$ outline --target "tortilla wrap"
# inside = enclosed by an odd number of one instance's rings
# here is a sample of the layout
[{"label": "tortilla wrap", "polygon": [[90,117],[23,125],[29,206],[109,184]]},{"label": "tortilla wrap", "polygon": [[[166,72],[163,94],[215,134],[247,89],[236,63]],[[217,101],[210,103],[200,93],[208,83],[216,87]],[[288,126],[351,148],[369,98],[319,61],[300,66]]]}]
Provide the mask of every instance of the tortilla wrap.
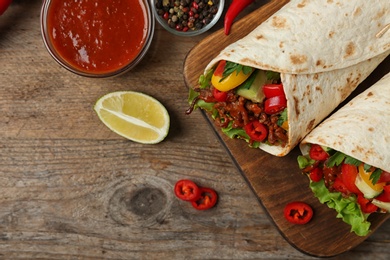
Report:
[{"label": "tortilla wrap", "polygon": [[390,72],[375,84],[357,96],[324,121],[303,139],[300,145],[301,154],[308,154],[310,148],[308,144],[317,144],[325,146],[341,152],[369,165],[379,168],[390,173],[390,123]]},{"label": "tortilla wrap", "polygon": [[289,142],[285,147],[273,146],[262,143],[260,149],[277,156],[283,156],[287,154],[318,124],[352,93],[355,89],[390,53],[390,32],[382,32],[382,36],[377,34],[390,23],[390,0],[347,0],[343,1],[329,0],[292,0],[248,35],[223,49],[219,55],[212,59],[205,69],[205,73],[212,68],[221,60],[225,60],[260,69],[280,72],[287,100],[289,129],[288,134]]}]

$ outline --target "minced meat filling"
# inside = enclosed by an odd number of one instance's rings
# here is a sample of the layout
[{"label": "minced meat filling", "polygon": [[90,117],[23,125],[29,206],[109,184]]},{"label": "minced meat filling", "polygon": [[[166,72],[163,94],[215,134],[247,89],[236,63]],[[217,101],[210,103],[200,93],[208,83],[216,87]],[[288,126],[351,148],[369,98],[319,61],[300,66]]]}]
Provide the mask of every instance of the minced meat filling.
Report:
[{"label": "minced meat filling", "polygon": [[[245,125],[254,120],[258,120],[268,128],[267,142],[272,145],[278,145],[284,147],[288,140],[287,131],[278,125],[277,123],[279,116],[278,114],[269,115],[264,112],[264,107],[263,103],[256,103],[238,95],[233,91],[228,92],[227,100],[224,102],[219,102],[213,97],[212,88],[200,89],[193,89],[200,94],[197,98],[209,103],[215,103],[213,108],[217,110],[218,115],[215,119],[215,123],[220,127],[225,128],[232,122],[232,128],[244,128]],[[189,113],[193,110],[190,107]],[[193,104],[196,104],[195,100]]]}]

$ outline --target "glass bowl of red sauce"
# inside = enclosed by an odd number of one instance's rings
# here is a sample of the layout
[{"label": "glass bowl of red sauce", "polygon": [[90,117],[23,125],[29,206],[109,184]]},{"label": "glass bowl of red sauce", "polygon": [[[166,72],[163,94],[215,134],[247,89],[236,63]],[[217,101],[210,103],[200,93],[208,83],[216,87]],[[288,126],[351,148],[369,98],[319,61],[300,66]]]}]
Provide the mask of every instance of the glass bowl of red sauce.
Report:
[{"label": "glass bowl of red sauce", "polygon": [[42,36],[45,46],[52,57],[63,67],[72,72],[81,76],[100,78],[116,76],[124,73],[132,69],[142,60],[149,48],[153,37],[155,24],[154,16],[151,10],[149,0],[75,0],[44,0],[41,11],[41,28]]},{"label": "glass bowl of red sauce", "polygon": [[219,20],[223,13],[225,0],[150,0],[153,12],[156,19],[161,26],[172,34],[180,36],[196,36],[204,33],[213,27]]}]

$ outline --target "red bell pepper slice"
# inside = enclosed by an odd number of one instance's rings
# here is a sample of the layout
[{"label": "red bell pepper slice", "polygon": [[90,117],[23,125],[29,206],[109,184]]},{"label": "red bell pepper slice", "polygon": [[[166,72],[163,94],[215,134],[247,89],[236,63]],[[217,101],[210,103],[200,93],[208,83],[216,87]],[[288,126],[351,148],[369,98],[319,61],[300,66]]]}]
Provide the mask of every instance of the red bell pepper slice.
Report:
[{"label": "red bell pepper slice", "polygon": [[262,141],[266,138],[268,134],[268,130],[265,125],[256,120],[254,120],[245,125],[244,128],[245,131],[252,140],[261,142]]},{"label": "red bell pepper slice", "polygon": [[361,209],[363,213],[372,213],[377,211],[378,209],[379,208],[375,205],[369,200],[365,198],[364,197],[365,196],[361,195],[362,194],[358,195],[357,200],[358,204],[359,204]]},{"label": "red bell pepper slice", "polygon": [[329,158],[329,155],[320,145],[316,144],[312,144],[309,153],[309,155],[311,159],[316,160],[323,161]]},{"label": "red bell pepper slice", "polygon": [[266,114],[275,114],[283,110],[287,107],[287,101],[285,97],[285,96],[280,95],[282,96],[276,96],[266,99],[264,103],[264,110]]},{"label": "red bell pepper slice", "polygon": [[201,195],[201,190],[193,181],[184,179],[177,182],[176,183],[174,189],[175,195],[180,199],[186,201],[194,201],[199,199]]},{"label": "red bell pepper slice", "polygon": [[213,74],[216,76],[222,77],[223,75],[224,70],[226,65],[226,60],[223,60],[219,61],[219,62],[216,68],[217,69],[215,69]]},{"label": "red bell pepper slice", "polygon": [[221,91],[215,88],[213,88],[213,97],[219,102],[225,102],[227,99],[227,92]]},{"label": "red bell pepper slice", "polygon": [[196,201],[192,201],[192,205],[195,209],[200,210],[206,210],[211,208],[214,207],[217,201],[218,196],[216,192],[213,189],[204,187],[200,187],[201,195]]},{"label": "red bell pepper slice", "polygon": [[263,92],[266,98],[271,98],[277,96],[285,96],[284,89],[282,84],[265,84],[267,85],[263,85],[262,90],[263,88]]},{"label": "red bell pepper slice", "polygon": [[349,195],[350,193],[350,192],[343,181],[342,181],[341,177],[336,177],[336,178],[333,184],[333,188],[337,191],[338,191],[346,195]]},{"label": "red bell pepper slice", "polygon": [[357,187],[355,183],[357,175],[358,175],[358,170],[356,166],[344,163],[341,167],[341,178],[347,189],[351,192],[357,194],[362,194],[362,193]]},{"label": "red bell pepper slice", "polygon": [[390,185],[387,185],[383,187],[383,191],[380,195],[375,198],[377,200],[384,202],[390,202]]},{"label": "red bell pepper slice", "polygon": [[294,224],[300,224],[300,225],[308,223],[312,218],[313,216],[313,210],[310,205],[304,202],[296,201],[295,202],[291,202],[286,205],[284,209],[284,217],[290,222]]},{"label": "red bell pepper slice", "polygon": [[323,176],[323,170],[321,168],[317,167],[317,168],[312,169],[309,174],[310,179],[314,182],[318,182],[318,181],[322,180]]},{"label": "red bell pepper slice", "polygon": [[378,181],[378,183],[384,182],[386,183],[390,182],[390,173],[385,171],[382,171],[381,175]]}]

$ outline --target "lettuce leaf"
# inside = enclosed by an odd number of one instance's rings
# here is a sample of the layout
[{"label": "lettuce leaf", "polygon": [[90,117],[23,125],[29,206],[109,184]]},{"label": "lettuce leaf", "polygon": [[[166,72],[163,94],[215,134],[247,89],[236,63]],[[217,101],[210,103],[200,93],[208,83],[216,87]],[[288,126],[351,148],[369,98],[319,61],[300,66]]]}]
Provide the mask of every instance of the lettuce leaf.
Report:
[{"label": "lettuce leaf", "polygon": [[308,156],[299,155],[297,158],[299,168],[302,169],[303,169],[309,166],[314,164],[316,161],[312,159]]},{"label": "lettuce leaf", "polygon": [[[221,129],[223,133],[225,133],[228,137],[232,139],[237,138],[243,139],[244,140],[248,143],[250,143],[250,138],[244,129],[240,128],[232,128],[232,126],[233,122],[230,122],[228,126],[229,127],[223,128]],[[260,142],[254,141],[250,147],[255,148],[259,148],[260,144]]]},{"label": "lettuce leaf", "polygon": [[351,232],[353,232],[359,236],[366,236],[370,231],[370,227],[371,223],[367,219],[369,215],[362,212],[359,205],[356,200],[356,196],[351,196],[347,198],[343,197],[340,192],[330,192],[325,185],[323,180],[317,182],[310,182],[310,187],[314,194],[319,200],[322,204],[326,204],[330,208],[335,209],[338,213],[336,217],[341,219],[347,224],[351,225]]},{"label": "lettuce leaf", "polygon": [[[215,103],[208,103],[203,100],[199,99],[200,100],[197,100],[195,104],[194,109],[198,108],[202,108],[208,111],[213,111],[213,107]],[[191,105],[194,101],[199,95],[199,93],[195,91],[191,88],[189,90],[188,103]]]}]

